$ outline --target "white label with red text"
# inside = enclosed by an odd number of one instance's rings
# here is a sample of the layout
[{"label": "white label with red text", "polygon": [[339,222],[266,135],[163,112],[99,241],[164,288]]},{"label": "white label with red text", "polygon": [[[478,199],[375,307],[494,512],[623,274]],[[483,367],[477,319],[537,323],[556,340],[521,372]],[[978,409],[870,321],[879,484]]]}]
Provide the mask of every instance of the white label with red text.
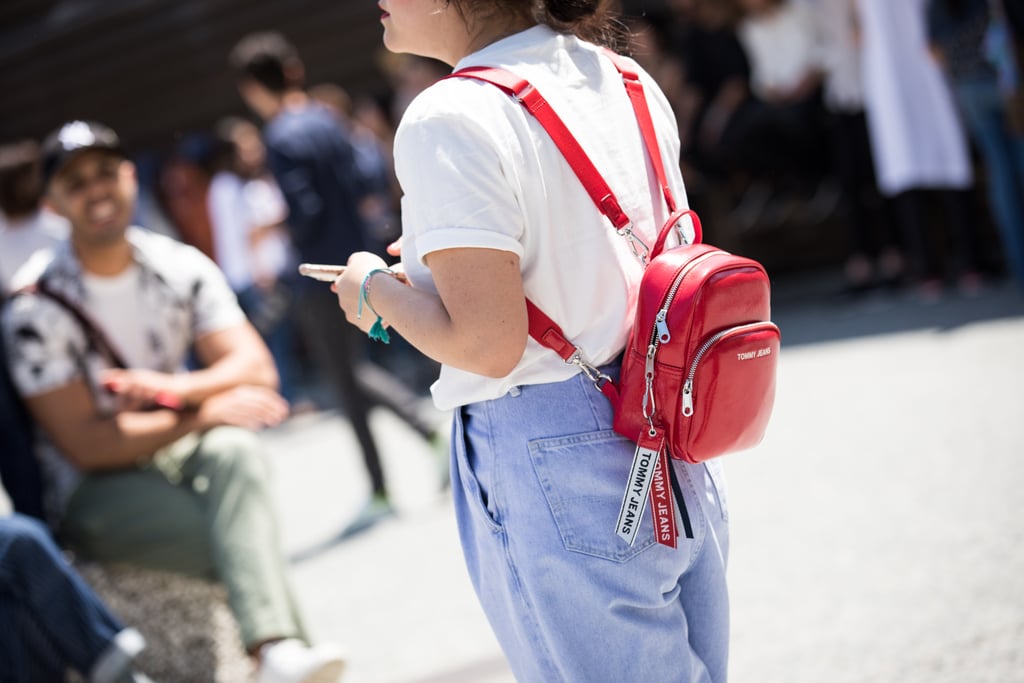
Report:
[{"label": "white label with red text", "polygon": [[647,433],[638,442],[630,472],[629,478],[617,521],[616,534],[631,546],[635,540],[650,491],[655,468],[664,444],[663,432],[657,429],[654,434]]}]

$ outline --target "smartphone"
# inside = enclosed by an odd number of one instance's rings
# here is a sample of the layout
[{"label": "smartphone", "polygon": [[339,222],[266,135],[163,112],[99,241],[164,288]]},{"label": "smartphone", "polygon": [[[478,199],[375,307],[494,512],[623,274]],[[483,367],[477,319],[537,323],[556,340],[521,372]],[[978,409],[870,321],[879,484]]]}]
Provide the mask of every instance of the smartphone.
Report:
[{"label": "smartphone", "polygon": [[344,272],[345,266],[306,263],[301,263],[298,268],[301,275],[322,281],[328,282],[332,282]]}]

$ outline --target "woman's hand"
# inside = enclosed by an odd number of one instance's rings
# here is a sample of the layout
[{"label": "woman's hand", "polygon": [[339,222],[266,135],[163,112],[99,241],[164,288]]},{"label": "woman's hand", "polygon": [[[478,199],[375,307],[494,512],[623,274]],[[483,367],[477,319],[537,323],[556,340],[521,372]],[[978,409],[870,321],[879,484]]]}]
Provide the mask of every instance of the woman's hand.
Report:
[{"label": "woman's hand", "polygon": [[363,301],[362,315],[359,314],[359,305],[362,285],[367,275],[375,269],[383,269],[388,267],[384,260],[374,254],[367,252],[356,252],[349,258],[345,271],[331,284],[331,289],[337,296],[340,308],[344,311],[347,320],[364,332],[368,332],[376,320],[377,316],[372,308]]}]

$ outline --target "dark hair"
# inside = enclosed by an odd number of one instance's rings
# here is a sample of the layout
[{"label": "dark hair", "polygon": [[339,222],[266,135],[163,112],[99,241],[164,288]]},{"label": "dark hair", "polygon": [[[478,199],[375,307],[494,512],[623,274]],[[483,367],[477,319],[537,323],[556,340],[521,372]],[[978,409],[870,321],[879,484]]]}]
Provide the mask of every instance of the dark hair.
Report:
[{"label": "dark hair", "polygon": [[617,50],[625,49],[628,41],[628,32],[612,10],[612,0],[515,0],[447,0],[463,17],[505,15],[516,19],[527,18],[535,20],[563,33],[572,33],[585,40]]},{"label": "dark hair", "polygon": [[43,188],[40,171],[40,147],[34,140],[25,140],[0,147],[0,211],[10,217],[20,217],[28,215],[37,210],[43,193]]},{"label": "dark hair", "polygon": [[276,93],[282,93],[290,89],[302,87],[301,70],[294,68],[302,65],[297,49],[281,33],[269,31],[250,34],[238,42],[229,54],[229,63],[239,77],[252,79],[270,91]]}]

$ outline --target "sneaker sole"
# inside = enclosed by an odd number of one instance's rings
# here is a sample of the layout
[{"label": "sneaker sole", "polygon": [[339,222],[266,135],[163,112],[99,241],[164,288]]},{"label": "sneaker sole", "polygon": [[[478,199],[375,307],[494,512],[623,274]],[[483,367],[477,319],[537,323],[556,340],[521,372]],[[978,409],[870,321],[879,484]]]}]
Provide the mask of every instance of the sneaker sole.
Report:
[{"label": "sneaker sole", "polygon": [[345,669],[345,661],[335,661],[325,664],[302,680],[302,683],[338,683],[339,680]]}]

